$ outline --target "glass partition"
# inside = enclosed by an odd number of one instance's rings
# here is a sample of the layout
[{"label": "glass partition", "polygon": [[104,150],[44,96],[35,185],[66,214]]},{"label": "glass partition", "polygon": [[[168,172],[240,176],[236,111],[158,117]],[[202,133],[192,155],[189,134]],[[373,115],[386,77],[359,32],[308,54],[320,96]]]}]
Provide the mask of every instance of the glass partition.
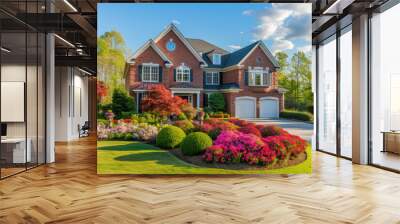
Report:
[{"label": "glass partition", "polygon": [[340,155],[348,158],[352,158],[352,38],[351,25],[341,32],[340,41],[340,129],[340,145],[341,143],[340,151]]},{"label": "glass partition", "polygon": [[[1,139],[0,150],[0,177],[1,179],[37,166],[37,165],[45,163],[45,61],[46,57],[45,48],[46,40],[44,34],[7,14],[0,12],[0,49],[1,53],[0,62],[0,102]],[[33,13],[43,10],[39,6],[41,1],[29,2],[29,7],[26,6],[26,1],[17,3],[18,5],[13,4],[7,5],[0,2],[0,7],[7,6],[8,10],[17,7],[17,12],[22,13],[26,12]]]},{"label": "glass partition", "polygon": [[398,53],[400,52],[400,46],[398,41],[400,38],[400,34],[396,28],[400,19],[400,5],[397,5],[380,14],[374,15],[371,20],[372,38],[372,55],[371,92],[370,105],[371,110],[370,113],[371,119],[370,132],[372,144],[371,162],[376,165],[400,171],[400,102],[399,98],[400,94],[400,70]]},{"label": "glass partition", "polygon": [[318,102],[318,149],[324,151],[331,153],[336,153],[336,108],[336,36],[333,36],[323,43],[319,45],[318,52],[318,94],[317,98]]}]

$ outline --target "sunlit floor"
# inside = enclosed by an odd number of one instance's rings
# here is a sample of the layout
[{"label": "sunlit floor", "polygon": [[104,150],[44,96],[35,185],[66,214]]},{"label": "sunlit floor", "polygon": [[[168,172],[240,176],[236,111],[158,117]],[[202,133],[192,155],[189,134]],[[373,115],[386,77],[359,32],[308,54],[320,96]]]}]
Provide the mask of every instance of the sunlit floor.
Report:
[{"label": "sunlit floor", "polygon": [[349,161],[319,152],[313,152],[313,173],[305,175],[161,175],[154,176],[114,175],[96,175],[96,138],[85,138],[68,144],[57,144],[56,153],[56,163],[42,166],[0,181],[0,223],[283,223],[399,223],[400,217],[400,191],[400,175],[395,173],[373,167],[353,164]]},{"label": "sunlit floor", "polygon": [[383,152],[376,150],[378,151],[374,151],[373,156],[373,164],[374,164],[386,167],[397,170],[400,170],[400,154],[397,154],[389,152]]}]

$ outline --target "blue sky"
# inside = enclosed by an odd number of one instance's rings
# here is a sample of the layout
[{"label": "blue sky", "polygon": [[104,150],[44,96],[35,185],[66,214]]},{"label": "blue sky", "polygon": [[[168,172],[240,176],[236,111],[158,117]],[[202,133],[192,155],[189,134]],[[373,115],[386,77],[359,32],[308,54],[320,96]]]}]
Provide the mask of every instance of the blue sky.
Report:
[{"label": "blue sky", "polygon": [[227,50],[232,51],[245,46],[256,40],[263,40],[272,52],[281,50],[287,52],[289,55],[298,50],[309,51],[311,46],[311,4],[289,4],[247,3],[239,4],[229,3],[221,4],[201,3],[197,4],[189,3],[158,4],[154,3],[141,4],[115,3],[98,4],[98,36],[107,31],[116,30],[122,34],[130,49],[133,53],[150,38],[155,38],[172,21],[186,37],[203,39]]}]

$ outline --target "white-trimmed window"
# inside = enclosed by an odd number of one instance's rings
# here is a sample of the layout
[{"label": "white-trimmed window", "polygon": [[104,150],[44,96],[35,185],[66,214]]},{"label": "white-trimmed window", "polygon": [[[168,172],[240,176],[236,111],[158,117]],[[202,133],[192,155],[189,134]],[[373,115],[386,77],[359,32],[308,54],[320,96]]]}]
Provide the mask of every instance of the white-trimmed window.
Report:
[{"label": "white-trimmed window", "polygon": [[219,72],[207,72],[206,75],[206,85],[219,85],[220,83],[220,79]]},{"label": "white-trimmed window", "polygon": [[218,65],[222,64],[221,63],[221,54],[213,54],[212,60],[213,58],[213,64]]},{"label": "white-trimmed window", "polygon": [[159,66],[158,64],[148,63],[144,63],[146,64],[142,64],[142,81],[145,82],[159,82]]},{"label": "white-trimmed window", "polygon": [[190,74],[190,68],[183,64],[176,68],[176,82],[189,82],[191,81]]},{"label": "white-trimmed window", "polygon": [[259,68],[255,68],[253,69],[249,69],[248,72],[248,85],[251,86],[270,86],[272,82],[272,76],[270,72],[269,73],[269,68],[265,69]]}]

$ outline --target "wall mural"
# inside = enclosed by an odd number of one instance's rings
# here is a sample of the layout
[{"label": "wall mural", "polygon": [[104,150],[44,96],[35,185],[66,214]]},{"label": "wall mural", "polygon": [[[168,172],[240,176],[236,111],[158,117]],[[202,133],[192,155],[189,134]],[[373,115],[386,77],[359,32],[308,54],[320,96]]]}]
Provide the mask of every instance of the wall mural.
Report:
[{"label": "wall mural", "polygon": [[311,139],[313,115],[313,96],[311,84],[311,4],[178,4],[128,4],[104,3],[98,5],[98,77],[97,92],[98,98],[97,131],[98,145],[98,174],[262,174],[277,173],[288,174],[311,173]]}]

